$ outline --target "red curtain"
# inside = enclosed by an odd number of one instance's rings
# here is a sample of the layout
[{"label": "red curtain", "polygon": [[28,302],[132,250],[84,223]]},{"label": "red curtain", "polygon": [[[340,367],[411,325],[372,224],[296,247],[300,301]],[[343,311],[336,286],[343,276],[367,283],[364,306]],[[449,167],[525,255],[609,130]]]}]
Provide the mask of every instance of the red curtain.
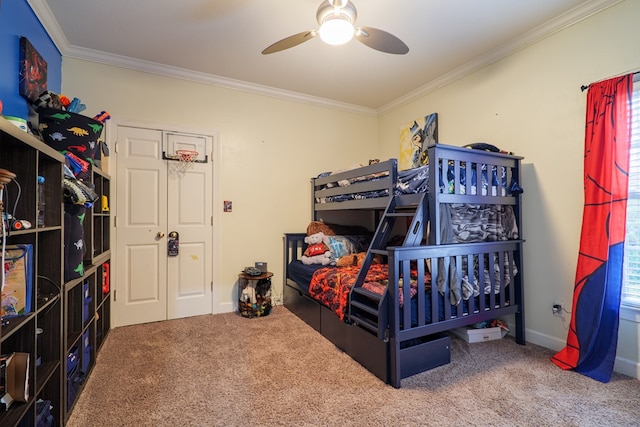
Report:
[{"label": "red curtain", "polygon": [[565,348],[552,357],[553,362],[564,369],[571,369],[603,382],[608,382],[612,373],[616,354],[622,279],[628,185],[629,155],[631,137],[630,118],[633,78],[631,74],[590,85],[587,96],[584,167],[584,205],[580,247],[574,289],[572,315]]}]

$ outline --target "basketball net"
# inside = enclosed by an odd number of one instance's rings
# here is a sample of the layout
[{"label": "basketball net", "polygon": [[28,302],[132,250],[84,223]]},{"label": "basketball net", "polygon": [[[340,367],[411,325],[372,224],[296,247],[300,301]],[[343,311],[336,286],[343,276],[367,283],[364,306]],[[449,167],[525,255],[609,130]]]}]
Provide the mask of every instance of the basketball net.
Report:
[{"label": "basketball net", "polygon": [[171,162],[171,166],[170,168],[172,172],[179,175],[183,175],[188,169],[192,168],[194,164],[198,157],[198,151],[188,150],[176,150],[174,158],[177,162]]}]

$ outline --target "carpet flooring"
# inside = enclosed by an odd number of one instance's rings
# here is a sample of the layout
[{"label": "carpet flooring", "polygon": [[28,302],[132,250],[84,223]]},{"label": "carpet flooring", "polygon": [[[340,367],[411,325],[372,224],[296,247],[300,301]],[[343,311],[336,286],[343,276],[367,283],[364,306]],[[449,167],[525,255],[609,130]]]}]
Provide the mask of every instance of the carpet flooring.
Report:
[{"label": "carpet flooring", "polygon": [[228,313],[116,328],[107,336],[91,373],[68,421],[69,427],[112,426],[494,426],[640,426],[640,381],[618,374],[604,384],[570,371],[561,371],[549,359],[554,352],[531,344],[520,346],[510,337],[494,341],[471,344],[452,336],[451,363],[403,380],[400,390],[386,385],[283,307],[278,305],[269,316],[251,319]]}]

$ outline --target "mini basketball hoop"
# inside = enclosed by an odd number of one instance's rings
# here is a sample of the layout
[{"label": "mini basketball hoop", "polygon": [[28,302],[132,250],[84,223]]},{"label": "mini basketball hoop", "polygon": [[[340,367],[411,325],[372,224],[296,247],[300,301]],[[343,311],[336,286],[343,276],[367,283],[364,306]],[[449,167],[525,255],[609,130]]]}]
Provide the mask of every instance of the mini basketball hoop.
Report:
[{"label": "mini basketball hoop", "polygon": [[199,153],[198,151],[192,150],[180,149],[182,150],[176,150],[174,155],[170,159],[178,162],[171,165],[171,170],[179,175],[183,175],[187,170],[192,167],[197,160]]},{"label": "mini basketball hoop", "polygon": [[178,159],[178,173],[185,173],[187,169],[191,168],[198,158],[198,152],[194,150],[176,150],[176,156]]},{"label": "mini basketball hoop", "polygon": [[191,162],[197,161],[196,160],[198,156],[198,151],[188,150],[176,150],[176,157],[177,155],[179,161],[182,162],[193,163]]}]

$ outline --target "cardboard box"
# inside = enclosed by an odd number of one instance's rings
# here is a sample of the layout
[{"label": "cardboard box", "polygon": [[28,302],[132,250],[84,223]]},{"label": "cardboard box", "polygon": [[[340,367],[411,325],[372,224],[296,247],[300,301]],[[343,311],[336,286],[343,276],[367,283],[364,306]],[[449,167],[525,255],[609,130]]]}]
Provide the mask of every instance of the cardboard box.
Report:
[{"label": "cardboard box", "polygon": [[464,327],[451,330],[451,332],[464,340],[469,343],[474,343],[495,340],[500,339],[506,335],[506,331],[499,327],[483,328],[478,328]]},{"label": "cardboard box", "polygon": [[5,411],[9,408],[14,401],[23,402],[27,402],[29,398],[29,353],[19,353],[18,352],[0,356],[1,378],[1,389],[2,398],[0,404],[0,410]]}]

